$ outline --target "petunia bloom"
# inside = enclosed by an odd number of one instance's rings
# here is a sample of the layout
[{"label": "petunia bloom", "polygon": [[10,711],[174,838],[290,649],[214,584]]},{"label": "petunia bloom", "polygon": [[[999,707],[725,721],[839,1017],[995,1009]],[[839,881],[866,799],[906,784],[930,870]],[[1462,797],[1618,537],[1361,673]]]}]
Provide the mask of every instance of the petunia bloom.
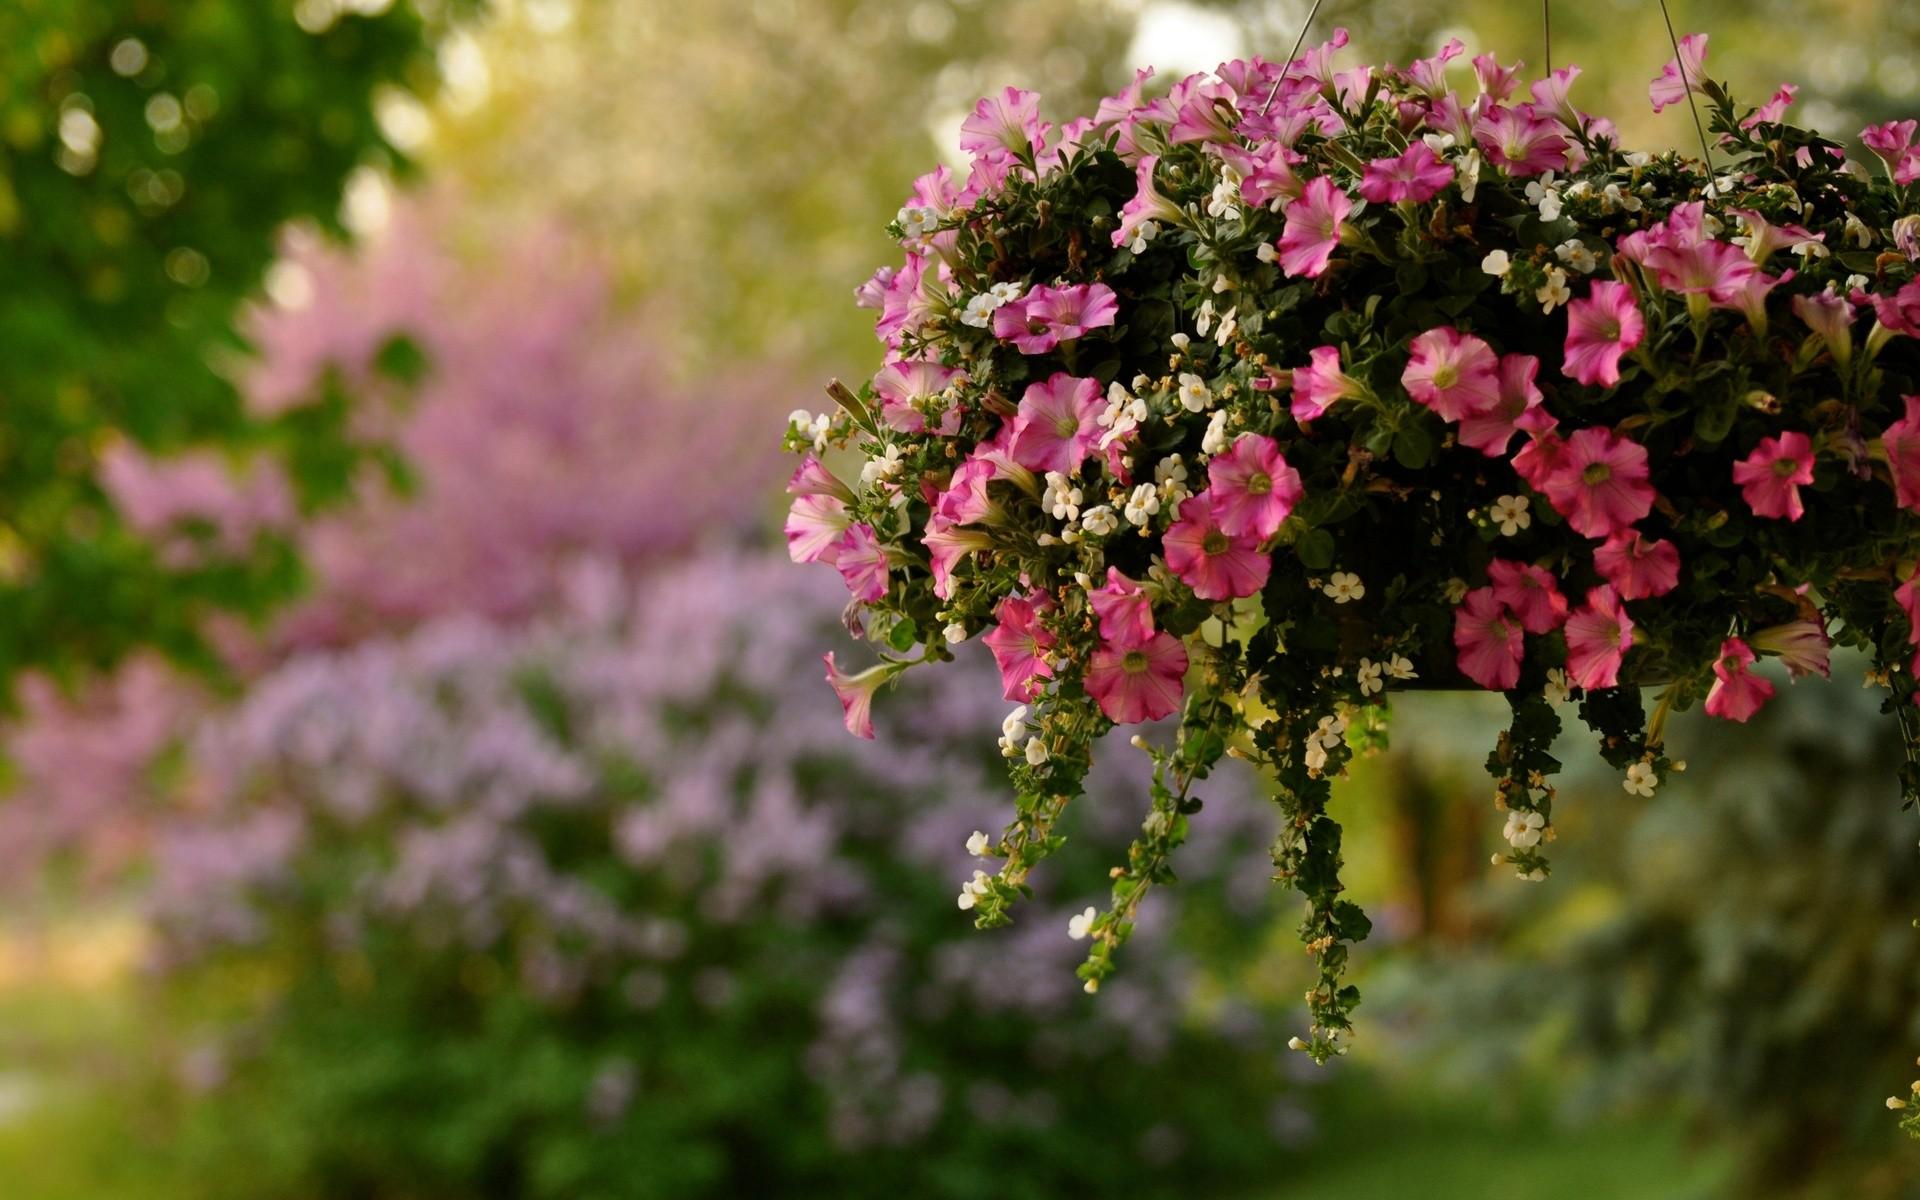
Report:
[{"label": "petunia bloom", "polygon": [[960,148],[975,156],[1010,154],[1016,157],[1031,157],[1042,149],[1049,126],[1039,118],[1040,97],[1037,93],[1007,86],[1000,95],[981,99],[961,126]]},{"label": "petunia bloom", "polygon": [[1287,276],[1319,277],[1326,269],[1334,249],[1339,243],[1342,225],[1352,209],[1352,202],[1328,176],[1318,176],[1307,183],[1300,197],[1286,205],[1283,235],[1277,246],[1281,268]]},{"label": "petunia bloom", "polygon": [[1153,636],[1155,629],[1150,600],[1140,585],[1122,574],[1117,568],[1109,567],[1107,581],[1102,587],[1088,590],[1089,603],[1098,621],[1100,636],[1107,643],[1122,648],[1129,648],[1140,645]]},{"label": "petunia bloom", "polygon": [[1612,535],[1593,551],[1594,567],[1623,600],[1635,600],[1655,597],[1669,592],[1678,584],[1680,560],[1676,546],[1664,539],[1647,540],[1639,530],[1628,529]]},{"label": "petunia bloom", "polygon": [[1157,633],[1140,645],[1129,647],[1104,644],[1092,652],[1084,679],[1085,688],[1109,719],[1120,725],[1156,720],[1176,712],[1181,702],[1183,679],[1189,664],[1183,643],[1166,633]]},{"label": "petunia bloom", "polygon": [[890,428],[909,433],[929,432],[928,415],[939,413],[938,426],[932,430],[943,436],[951,436],[958,431],[960,415],[958,408],[942,400],[949,388],[968,379],[964,371],[927,360],[906,360],[887,363],[873,378],[873,392],[881,401],[881,418]]},{"label": "petunia bloom", "polygon": [[1787,108],[1791,105],[1799,89],[1793,83],[1783,83],[1767,102],[1739,122],[1740,128],[1750,130],[1763,123],[1777,123],[1781,121]]},{"label": "petunia bloom", "polygon": [[836,496],[826,494],[801,494],[793,501],[784,528],[790,559],[796,563],[824,562],[832,563],[836,557],[841,537],[852,520],[845,503]]},{"label": "petunia bloom", "polygon": [[1592,284],[1587,295],[1567,305],[1568,327],[1562,370],[1569,377],[1586,386],[1614,387],[1620,382],[1619,363],[1624,354],[1639,346],[1645,335],[1645,323],[1629,287],[1617,281],[1600,279]]},{"label": "petunia bloom", "polygon": [[1230,535],[1247,535],[1262,541],[1275,533],[1305,492],[1298,474],[1286,461],[1272,437],[1248,433],[1238,438],[1227,452],[1215,455],[1209,462],[1209,489],[1221,530]]},{"label": "petunia bloom", "polygon": [[1043,625],[1042,616],[1054,607],[1052,599],[1044,591],[1027,596],[1009,595],[1001,600],[995,610],[996,625],[982,639],[992,653],[1001,674],[1005,699],[1025,702],[1038,695],[1045,679],[1052,678],[1054,672],[1046,654],[1056,643],[1056,636]]},{"label": "petunia bloom", "polygon": [[1526,633],[1543,634],[1559,626],[1567,617],[1568,605],[1552,573],[1537,565],[1513,560],[1495,559],[1488,564],[1488,576],[1495,598],[1517,617]]},{"label": "petunia bloom", "polygon": [[1651,510],[1655,496],[1645,448],[1602,425],[1578,430],[1567,439],[1563,458],[1541,487],[1554,507],[1575,531],[1590,538],[1606,538],[1636,523]]},{"label": "petunia bloom", "polygon": [[1750,635],[1749,645],[1758,652],[1778,656],[1792,678],[1797,679],[1816,673],[1824,677],[1830,677],[1830,655],[1832,642],[1821,620],[1802,619],[1762,629]]},{"label": "petunia bloom", "polygon": [[1703,74],[1708,38],[1706,34],[1688,34],[1678,39],[1678,57],[1667,62],[1659,75],[1650,84],[1649,95],[1655,114],[1669,106],[1683,101],[1689,92],[1701,93],[1704,80]]},{"label": "petunia bloom", "polygon": [[793,496],[832,496],[849,503],[855,499],[852,489],[824,466],[813,452],[809,451],[788,481],[786,490]]},{"label": "petunia bloom", "polygon": [[1102,432],[1097,418],[1104,409],[1101,386],[1096,380],[1056,372],[1045,380],[1028,385],[1018,407],[1010,456],[1020,465],[1034,471],[1074,473],[1095,448]]},{"label": "petunia bloom", "polygon": [[1052,350],[1062,343],[1076,340],[1090,330],[1114,325],[1119,310],[1115,294],[1106,284],[1094,283],[1057,288],[1043,285],[1034,287],[1024,296],[1001,306],[994,313],[993,330],[997,338],[1010,341],[1024,354],[1041,354]]},{"label": "petunia bloom", "polygon": [[1372,203],[1425,202],[1437,195],[1453,181],[1455,168],[1440,159],[1424,141],[1415,140],[1398,156],[1373,160],[1366,167],[1359,185],[1359,193]]},{"label": "petunia bloom", "polygon": [[1409,361],[1401,380],[1410,396],[1449,422],[1458,422],[1468,415],[1495,408],[1500,398],[1497,356],[1484,340],[1443,325],[1425,332],[1412,340]]},{"label": "petunia bloom", "polygon": [[1310,355],[1310,365],[1293,371],[1293,391],[1290,411],[1295,420],[1304,425],[1323,415],[1340,400],[1357,398],[1369,394],[1366,385],[1342,372],[1339,348],[1329,345],[1315,348]]},{"label": "petunia bloom", "polygon": [[1503,456],[1515,432],[1541,433],[1554,428],[1558,421],[1542,407],[1544,397],[1536,383],[1539,360],[1531,355],[1507,354],[1500,357],[1498,373],[1499,396],[1496,405],[1482,412],[1470,413],[1461,420],[1458,432],[1458,442],[1491,457]]},{"label": "petunia bloom", "polygon": [[1515,615],[1498,600],[1492,588],[1484,587],[1469,592],[1455,611],[1453,637],[1459,670],[1483,688],[1505,691],[1517,683],[1524,650],[1523,627]]},{"label": "petunia bloom", "polygon": [[1835,292],[1831,285],[1818,294],[1794,296],[1791,302],[1792,311],[1822,340],[1837,363],[1844,367],[1849,363],[1853,346],[1851,328],[1855,318],[1853,303]]},{"label": "petunia bloom", "polygon": [[1566,441],[1554,429],[1536,433],[1529,440],[1512,458],[1511,463],[1515,471],[1533,490],[1544,493],[1547,482],[1566,462]]},{"label": "petunia bloom", "polygon": [[1732,465],[1733,482],[1741,486],[1744,499],[1756,515],[1798,521],[1805,511],[1798,487],[1813,483],[1813,452],[1811,440],[1803,433],[1789,431],[1776,436],[1765,437],[1747,458]]},{"label": "petunia bloom", "polygon": [[1712,716],[1744,723],[1776,693],[1771,682],[1755,674],[1749,669],[1755,660],[1754,651],[1742,639],[1732,638],[1724,641],[1712,668],[1717,680],[1709,690],[1705,703],[1705,711]]},{"label": "petunia bloom", "polygon": [[1570,680],[1578,687],[1589,690],[1614,687],[1627,650],[1631,647],[1634,624],[1611,586],[1603,584],[1590,590],[1583,605],[1566,618],[1565,631],[1568,654],[1567,670]]},{"label": "petunia bloom", "polygon": [[1213,496],[1205,491],[1182,502],[1179,520],[1164,534],[1163,547],[1168,568],[1191,587],[1198,599],[1214,601],[1232,599],[1257,593],[1265,584],[1272,564],[1269,556],[1259,551],[1260,538],[1230,535],[1221,526]]},{"label": "petunia bloom", "polygon": [[1559,122],[1539,117],[1528,106],[1506,107],[1493,106],[1474,122],[1473,135],[1489,161],[1515,177],[1527,177],[1565,169],[1568,164],[1569,143],[1562,133]]},{"label": "petunia bloom", "polygon": [[855,675],[845,674],[836,666],[834,653],[830,652],[822,657],[827,669],[826,678],[842,705],[844,722],[848,731],[861,738],[871,740],[875,737],[871,714],[872,699],[878,688],[893,678],[900,671],[896,665],[884,663]]},{"label": "petunia bloom", "polygon": [[1176,203],[1159,192],[1155,185],[1155,173],[1159,156],[1147,155],[1136,164],[1137,194],[1122,207],[1120,223],[1111,238],[1113,247],[1129,246],[1135,253],[1143,252],[1148,242],[1157,234],[1160,223],[1177,223],[1184,218],[1184,213]]},{"label": "petunia bloom", "polygon": [[950,599],[953,592],[953,570],[962,560],[979,551],[993,549],[993,537],[984,531],[963,529],[951,518],[937,513],[929,517],[922,540],[929,552],[935,595],[942,599]]},{"label": "petunia bloom", "polygon": [[1905,412],[1902,418],[1889,424],[1881,438],[1894,484],[1896,501],[1901,507],[1920,512],[1920,395],[1903,396]]},{"label": "petunia bloom", "polygon": [[1909,119],[1869,126],[1861,131],[1860,138],[1865,146],[1881,159],[1889,174],[1896,172],[1906,157],[1920,128],[1920,121]]},{"label": "petunia bloom", "polygon": [[834,551],[833,565],[838,569],[854,599],[864,603],[874,603],[884,598],[888,589],[889,558],[886,549],[879,541],[871,525],[864,521],[850,525],[842,535]]}]

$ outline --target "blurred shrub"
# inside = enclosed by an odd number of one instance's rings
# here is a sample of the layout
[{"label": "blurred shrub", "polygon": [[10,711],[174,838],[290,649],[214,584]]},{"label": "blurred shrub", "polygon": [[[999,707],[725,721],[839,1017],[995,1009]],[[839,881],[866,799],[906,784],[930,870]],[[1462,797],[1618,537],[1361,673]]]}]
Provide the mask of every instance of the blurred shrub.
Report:
[{"label": "blurred shrub", "polygon": [[[273,509],[321,503],[340,491],[342,465],[358,459],[341,406],[312,403],[273,413],[249,411],[220,365],[239,349],[231,317],[271,264],[282,225],[303,218],[335,230],[343,182],[358,165],[392,153],[374,117],[377,98],[433,84],[427,22],[412,4],[197,0],[10,0],[0,11],[0,463],[0,693],[23,668],[46,668],[60,675],[115,662],[142,645],[205,662],[202,635],[208,610],[259,611],[294,588],[299,571],[284,541],[245,539],[247,554],[202,562],[154,549],[102,493],[102,476],[126,444],[170,452],[198,448],[190,470],[203,472],[222,458],[264,457],[287,466],[292,492],[265,498]],[[442,17],[469,5],[434,4]]]},{"label": "blurred shrub", "polygon": [[1031,921],[998,937],[974,932],[953,899],[973,864],[963,842],[1000,819],[998,767],[980,758],[1004,707],[988,663],[887,711],[912,726],[875,745],[848,738],[813,653],[833,623],[839,590],[777,559],[706,554],[631,588],[605,566],[573,570],[566,607],[517,633],[471,617],[446,617],[402,638],[298,655],[260,679],[195,745],[216,812],[165,839],[154,897],[172,984],[246,996],[194,1058],[199,1093],[179,1133],[211,1195],[585,1197],[1195,1195],[1194,1188],[1253,1177],[1304,1117],[1277,1093],[1281,1035],[1256,1010],[1207,994],[1204,961],[1241,957],[1263,921],[1269,815],[1243,779],[1218,783],[1188,862],[1203,877],[1154,908],[1126,973],[1096,998],[1080,993],[1068,916],[1098,895],[1140,809],[1143,773],[1111,769],[1082,806],[1070,856],[1050,871]]}]

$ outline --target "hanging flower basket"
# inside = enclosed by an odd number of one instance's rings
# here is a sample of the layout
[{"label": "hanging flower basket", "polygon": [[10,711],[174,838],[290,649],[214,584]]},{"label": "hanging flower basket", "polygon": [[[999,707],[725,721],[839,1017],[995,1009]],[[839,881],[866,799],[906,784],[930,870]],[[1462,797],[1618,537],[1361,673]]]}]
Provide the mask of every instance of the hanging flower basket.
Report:
[{"label": "hanging flower basket", "polygon": [[[1307,899],[1303,935],[1320,968],[1303,1047],[1319,1060],[1343,1050],[1358,992],[1341,975],[1369,920],[1342,895],[1340,827],[1329,813],[1330,786],[1356,751],[1380,742],[1390,693],[1433,683],[1504,691],[1514,716],[1489,756],[1507,849],[1495,859],[1530,881],[1547,876],[1561,705],[1573,700],[1628,791],[1648,796],[1677,768],[1661,735],[1667,713],[1700,704],[1714,717],[1744,722],[1781,686],[1757,667],[1776,657],[1793,677],[1826,670],[1833,641],[1863,650],[1904,728],[1912,709],[1920,487],[1920,151],[1911,120],[1865,130],[1870,165],[1783,119],[1793,87],[1748,110],[1704,76],[1705,36],[1686,37],[1650,90],[1653,104],[1704,108],[1712,161],[1626,151],[1610,124],[1569,100],[1578,67],[1531,82],[1484,54],[1461,91],[1448,78],[1459,42],[1407,67],[1333,67],[1344,33],[1288,63],[1232,62],[1148,100],[1148,71],[1089,116],[1050,126],[1034,94],[1013,89],[981,102],[962,128],[972,170],[923,175],[891,230],[906,254],[857,291],[887,349],[882,369],[829,414],[795,413],[786,440],[802,455],[787,532],[793,558],[836,565],[854,595],[849,622],[882,648],[878,667],[828,674],[859,734],[877,688],[977,636],[995,653],[1013,711],[1004,730],[1018,812],[959,898],[984,927],[1006,922],[1107,730],[1181,713],[1173,746],[1141,744],[1158,768],[1149,813],[1090,936],[1082,978],[1095,991],[1201,806],[1191,789],[1225,753],[1265,766],[1286,817],[1275,873]],[[824,464],[830,446],[859,451],[858,477],[842,479]],[[1650,716],[1638,685],[1659,682]]]}]

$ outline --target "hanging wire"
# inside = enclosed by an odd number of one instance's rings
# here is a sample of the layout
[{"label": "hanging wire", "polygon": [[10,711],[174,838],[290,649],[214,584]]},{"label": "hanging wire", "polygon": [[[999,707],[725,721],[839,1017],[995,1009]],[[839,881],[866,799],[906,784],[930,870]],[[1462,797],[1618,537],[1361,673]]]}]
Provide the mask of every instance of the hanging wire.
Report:
[{"label": "hanging wire", "polygon": [[1544,63],[1546,74],[1550,76],[1553,70],[1552,60],[1551,33],[1550,0],[1542,0],[1543,37],[1544,45]]},{"label": "hanging wire", "polygon": [[1703,151],[1703,165],[1707,173],[1709,194],[1712,188],[1713,178],[1712,156],[1706,132],[1694,99],[1693,82],[1688,76],[1666,0],[1658,0],[1674,54],[1676,67],[1680,74],[1686,99]]},{"label": "hanging wire", "polygon": [[[1288,67],[1297,56],[1323,0],[1314,0],[1286,62]],[[1263,116],[1268,113],[1280,87],[1286,76],[1285,66],[1276,80],[1261,110]]]}]

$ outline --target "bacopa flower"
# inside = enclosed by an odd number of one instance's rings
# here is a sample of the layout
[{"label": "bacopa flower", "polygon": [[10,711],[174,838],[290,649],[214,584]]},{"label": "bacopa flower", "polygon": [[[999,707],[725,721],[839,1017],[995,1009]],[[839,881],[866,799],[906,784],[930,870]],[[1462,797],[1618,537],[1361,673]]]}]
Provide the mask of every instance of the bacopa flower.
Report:
[{"label": "bacopa flower", "polygon": [[1567,618],[1568,606],[1552,573],[1537,565],[1512,560],[1494,559],[1488,566],[1489,579],[1495,598],[1517,618],[1527,633],[1543,634],[1559,626]]},{"label": "bacopa flower", "polygon": [[1047,653],[1057,642],[1057,638],[1043,623],[1043,616],[1056,606],[1044,592],[1026,596],[1014,595],[1002,599],[995,609],[996,626],[981,639],[992,653],[1001,674],[1005,699],[1028,702],[1038,694],[1045,680],[1054,677]]},{"label": "bacopa flower", "polygon": [[1648,457],[1645,448],[1605,427],[1596,426],[1576,431],[1566,441],[1564,455],[1557,467],[1544,480],[1543,490],[1554,507],[1575,531],[1590,538],[1603,539],[1636,523],[1651,511],[1655,494],[1649,479]]},{"label": "bacopa flower", "polygon": [[1121,573],[1118,568],[1109,567],[1106,584],[1088,591],[1089,603],[1099,623],[1099,634],[1107,644],[1124,649],[1141,645],[1154,635],[1155,629],[1150,600],[1138,584]]},{"label": "bacopa flower", "polygon": [[1319,176],[1308,182],[1299,198],[1286,205],[1282,238],[1278,244],[1279,260],[1283,272],[1289,276],[1318,277],[1327,269],[1333,250],[1339,243],[1342,225],[1352,210],[1352,202],[1328,176]]},{"label": "bacopa flower", "polygon": [[1626,530],[1612,535],[1594,550],[1594,567],[1623,600],[1635,600],[1655,597],[1669,592],[1678,585],[1680,560],[1676,546],[1663,539],[1647,540],[1639,530]]},{"label": "bacopa flower", "polygon": [[1310,366],[1294,369],[1292,376],[1292,397],[1290,411],[1295,420],[1305,425],[1323,415],[1337,402],[1368,395],[1365,384],[1343,373],[1339,348],[1332,346],[1321,346],[1310,352]]},{"label": "bacopa flower", "polygon": [[1642,342],[1646,326],[1629,287],[1614,280],[1598,280],[1591,285],[1587,295],[1567,305],[1568,327],[1562,372],[1585,386],[1614,387],[1620,382],[1619,360]]},{"label": "bacopa flower", "polygon": [[1684,101],[1689,92],[1702,92],[1704,63],[1707,51],[1708,35],[1695,33],[1683,36],[1678,41],[1679,56],[1668,61],[1649,87],[1649,95],[1655,114],[1669,106]]},{"label": "bacopa flower", "polygon": [[1436,196],[1452,182],[1456,169],[1441,160],[1424,141],[1415,141],[1399,156],[1373,160],[1366,167],[1359,185],[1360,196],[1373,203],[1424,202]]},{"label": "bacopa flower", "polygon": [[1743,723],[1750,719],[1776,692],[1773,684],[1749,670],[1756,656],[1747,643],[1738,638],[1724,640],[1712,669],[1716,677],[1705,701],[1705,709],[1708,715]]},{"label": "bacopa flower", "polygon": [[1733,481],[1742,487],[1743,497],[1755,515],[1797,521],[1805,513],[1798,487],[1813,483],[1813,451],[1811,441],[1804,433],[1789,431],[1776,436],[1765,437],[1747,458],[1734,464],[1732,470]]},{"label": "bacopa flower", "polygon": [[1498,372],[1498,398],[1496,404],[1483,412],[1468,413],[1460,422],[1458,438],[1461,444],[1477,449],[1489,457],[1503,457],[1513,435],[1518,432],[1540,433],[1555,427],[1558,421],[1542,407],[1544,397],[1536,383],[1540,360],[1530,355],[1508,354],[1500,357]]},{"label": "bacopa flower", "polygon": [[1016,462],[1032,471],[1073,473],[1094,450],[1103,431],[1097,421],[1104,408],[1099,381],[1056,372],[1044,381],[1030,384],[1023,393],[1014,427],[1011,455]]},{"label": "bacopa flower", "polygon": [[1209,490],[1221,530],[1230,535],[1246,535],[1262,540],[1275,534],[1305,492],[1297,472],[1285,460],[1273,439],[1259,434],[1246,434],[1237,439],[1226,453],[1217,454],[1209,461]]},{"label": "bacopa flower", "polygon": [[1443,325],[1421,334],[1412,340],[1409,362],[1402,375],[1402,383],[1411,397],[1449,422],[1457,422],[1468,416],[1494,408],[1500,400],[1499,360],[1487,343],[1477,337]]},{"label": "bacopa flower", "polygon": [[1024,298],[1001,306],[994,312],[993,329],[996,337],[1010,341],[1026,355],[1050,352],[1063,342],[1076,340],[1092,329],[1110,327],[1114,324],[1118,309],[1114,291],[1104,284],[1095,283],[1062,287],[1038,286],[1030,290]]},{"label": "bacopa flower", "polygon": [[1611,586],[1601,585],[1590,590],[1583,605],[1566,618],[1565,629],[1568,656],[1567,669],[1570,678],[1576,686],[1588,690],[1614,687],[1627,650],[1631,648],[1634,625]]},{"label": "bacopa flower", "polygon": [[1505,691],[1517,684],[1524,648],[1523,628],[1519,620],[1497,597],[1490,586],[1469,591],[1455,612],[1453,636],[1459,671],[1485,689]]},{"label": "bacopa flower", "polygon": [[1259,538],[1243,535],[1232,535],[1223,530],[1213,497],[1205,491],[1182,502],[1180,518],[1166,533],[1163,544],[1168,568],[1191,587],[1198,599],[1214,601],[1232,599],[1257,593],[1266,582],[1272,564],[1269,556],[1259,551]]},{"label": "bacopa flower", "polygon": [[1132,648],[1104,644],[1092,652],[1085,678],[1086,689],[1109,719],[1120,725],[1156,720],[1179,710],[1189,657],[1180,640],[1166,633],[1159,633]]},{"label": "bacopa flower", "polygon": [[1904,416],[1886,426],[1881,439],[1894,485],[1896,501],[1903,508],[1920,512],[1920,395],[1903,396]]}]

